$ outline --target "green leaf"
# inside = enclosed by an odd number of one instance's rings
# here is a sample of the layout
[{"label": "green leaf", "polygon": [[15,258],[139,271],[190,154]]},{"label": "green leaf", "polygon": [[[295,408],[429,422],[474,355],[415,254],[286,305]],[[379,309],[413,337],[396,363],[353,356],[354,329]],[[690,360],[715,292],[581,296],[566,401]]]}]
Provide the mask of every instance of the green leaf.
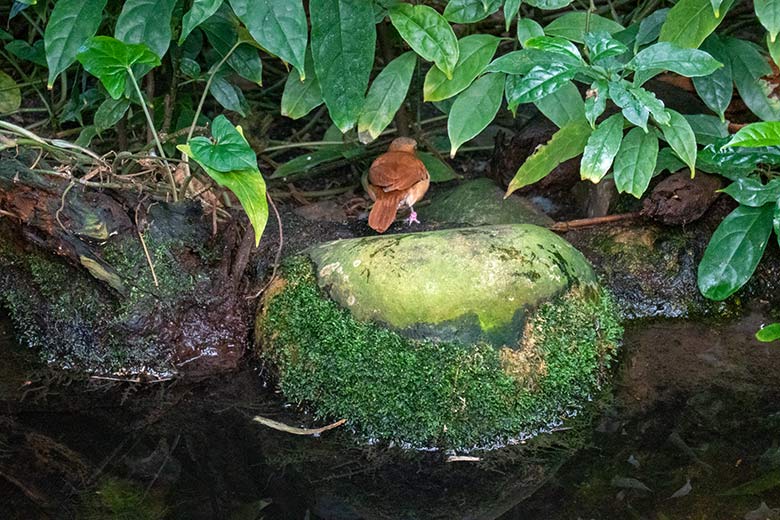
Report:
[{"label": "green leaf", "polygon": [[756,332],[755,336],[758,341],[765,342],[770,342],[780,340],[780,323],[773,323],[762,328]]},{"label": "green leaf", "polygon": [[[660,32],[659,41],[664,42],[670,42],[682,48],[698,48],[701,44],[715,29],[723,19],[722,15],[718,17],[714,14],[710,0],[679,0],[669,12]],[[724,0],[721,5],[721,14],[726,14],[735,0]]]},{"label": "green leaf", "polygon": [[544,35],[544,30],[539,23],[532,19],[528,18],[519,18],[517,24],[517,37],[520,44],[524,47],[527,40],[531,38]]},{"label": "green leaf", "polygon": [[310,172],[320,165],[334,161],[353,157],[358,149],[354,144],[345,144],[325,147],[314,152],[301,155],[279,166],[270,178],[273,179],[286,179]]},{"label": "green leaf", "polygon": [[255,247],[258,246],[268,218],[268,207],[266,197],[266,187],[265,182],[257,166],[244,170],[237,170],[226,172],[221,172],[210,167],[206,164],[201,163],[193,154],[189,145],[178,145],[177,148],[200,165],[204,170],[217,184],[230,190],[237,197],[249,219],[255,233]]},{"label": "green leaf", "polygon": [[602,32],[595,33],[591,32],[585,35],[585,43],[589,52],[589,58],[592,63],[606,58],[617,57],[629,51],[625,45],[611,37],[608,32]]},{"label": "green leaf", "polygon": [[657,123],[664,125],[668,124],[671,116],[664,106],[663,102],[657,99],[655,94],[641,87],[637,87],[633,88],[629,88],[629,93],[642,105],[649,111]]},{"label": "green leaf", "polygon": [[769,36],[767,33],[766,42],[767,48],[773,61],[776,65],[780,64],[780,40],[776,39],[773,41],[771,41]]},{"label": "green leaf", "polygon": [[720,17],[720,6],[722,5],[723,1],[724,0],[710,0],[713,9],[713,13],[717,19],[718,18]]},{"label": "green leaf", "polygon": [[102,13],[107,0],[59,0],[55,3],[44,32],[45,51],[49,70],[48,79],[48,88],[52,88],[54,81],[58,75],[74,62],[81,46],[91,37],[96,34],[102,19]]},{"label": "green leaf", "polygon": [[[201,24],[201,28],[219,56],[224,57],[230,53],[226,63],[237,73],[246,79],[258,84],[262,84],[262,63],[257,51],[249,42],[241,45],[234,49],[234,45],[239,41],[239,28],[238,21],[225,3],[215,14]],[[243,98],[243,94],[237,94],[227,87],[227,83],[223,80],[223,87],[217,90],[225,92],[223,98],[226,102],[228,98]],[[220,74],[224,75],[225,71],[219,70]],[[235,108],[235,101],[231,105]]]},{"label": "green leaf", "polygon": [[598,32],[602,31],[612,34],[616,33],[625,29],[622,25],[612,20],[593,14],[589,16],[585,11],[567,12],[558,17],[545,27],[544,32],[549,36],[559,36],[578,43],[584,43],[584,39],[586,32]]},{"label": "green leaf", "polygon": [[311,0],[310,5],[312,28],[312,51],[315,70],[326,106],[333,121],[343,133],[354,126],[361,111],[374,60],[376,37],[372,3],[361,0]]},{"label": "green leaf", "polygon": [[126,88],[128,71],[135,65],[147,66],[149,69],[160,64],[160,58],[156,55],[144,44],[128,44],[107,36],[96,36],[88,40],[78,53],[77,58],[87,72],[97,77],[104,86],[112,98],[119,99],[123,94]]},{"label": "green leaf", "polygon": [[521,166],[507,188],[506,197],[516,190],[538,181],[547,175],[560,164],[581,154],[591,133],[591,129],[586,121],[573,121],[557,131],[547,143],[539,147]]},{"label": "green leaf", "polygon": [[569,5],[573,0],[526,0],[527,4],[540,9],[545,10],[554,10],[563,8]]},{"label": "green leaf", "polygon": [[94,125],[97,130],[103,130],[111,128],[119,122],[127,111],[130,105],[130,99],[123,97],[118,99],[108,98],[99,106],[94,116]]},{"label": "green leaf", "polygon": [[745,126],[738,130],[725,146],[757,147],[770,146],[780,146],[780,122],[774,121],[772,122],[764,122],[752,123]]},{"label": "green leaf", "polygon": [[655,41],[659,36],[661,28],[667,17],[670,10],[668,7],[664,9],[660,9],[655,11],[641,21],[639,27],[635,40],[635,53],[639,47]]},{"label": "green leaf", "polygon": [[181,46],[192,31],[216,12],[222,4],[224,0],[193,0],[192,7],[183,17],[181,34],[177,43]]},{"label": "green leaf", "polygon": [[[505,0],[504,5],[504,14],[506,29],[507,33],[509,31],[512,21],[516,15],[519,17],[519,10],[522,0]],[[520,23],[520,19],[518,17],[518,24]]]},{"label": "green leaf", "polygon": [[662,70],[674,72],[687,77],[704,76],[712,73],[723,65],[707,53],[697,49],[682,48],[670,42],[660,42],[652,45],[642,50],[627,64],[627,68],[638,71]]},{"label": "green leaf", "polygon": [[212,123],[212,139],[200,136],[190,139],[188,144],[193,156],[199,163],[219,172],[226,172],[251,169],[257,167],[257,161],[255,153],[238,130],[230,122],[224,115],[219,115]]},{"label": "green leaf", "polygon": [[417,157],[422,161],[430,175],[430,181],[433,183],[438,183],[445,182],[459,178],[459,177],[449,165],[441,160],[435,155],[425,152],[421,152],[417,151]]},{"label": "green leaf", "polygon": [[[293,65],[301,75],[301,79],[305,79],[305,60],[308,36],[308,26],[302,0],[229,0],[235,14],[244,24],[257,43],[270,53]],[[360,23],[364,23],[366,18],[361,18]],[[315,24],[313,16],[311,23]],[[334,30],[339,26],[333,25]],[[361,28],[364,33],[366,28]]]},{"label": "green leaf", "polygon": [[452,78],[453,72],[459,58],[459,51],[457,39],[448,21],[432,8],[424,5],[413,5],[402,3],[392,7],[389,11],[391,22],[401,36],[417,54],[427,61],[432,61],[448,78]]},{"label": "green leaf", "polygon": [[443,15],[448,21],[455,23],[473,23],[479,21],[496,12],[501,6],[503,0],[450,0],[445,9]]},{"label": "green leaf", "polygon": [[423,87],[424,101],[440,101],[453,96],[463,91],[473,82],[476,77],[482,73],[493,57],[501,39],[487,34],[477,34],[462,38],[459,42],[459,57],[458,62],[453,71],[452,79],[448,79],[438,67],[432,67],[426,75]]},{"label": "green leaf", "polygon": [[624,80],[618,81],[610,81],[608,85],[608,90],[609,96],[617,106],[621,108],[624,116],[629,122],[647,131],[647,122],[649,115],[649,109],[631,94],[627,88],[629,84]]},{"label": "green leaf", "polygon": [[312,110],[323,103],[319,82],[314,72],[312,59],[310,50],[308,49],[305,62],[304,74],[306,79],[301,81],[298,74],[288,74],[283,93],[281,103],[281,114],[294,119],[298,119],[306,115]]},{"label": "green leaf", "polygon": [[722,191],[736,200],[739,204],[752,207],[761,207],[769,203],[777,203],[780,198],[780,179],[772,179],[766,184],[761,183],[760,179],[754,178],[745,177],[737,179]]},{"label": "green leaf", "polygon": [[565,55],[558,55],[548,52],[535,49],[524,49],[510,52],[497,58],[486,67],[485,72],[501,72],[512,75],[523,75],[528,74],[535,66],[547,66],[555,64],[564,63],[572,67],[576,67],[582,64],[578,60],[574,60]]},{"label": "green leaf", "polygon": [[658,139],[653,132],[645,132],[638,128],[633,128],[625,136],[615,159],[613,172],[616,186],[620,193],[627,192],[639,199],[646,190],[654,172],[659,148]]},{"label": "green leaf", "polygon": [[33,46],[23,40],[15,40],[5,45],[5,50],[18,58],[29,61],[37,65],[45,67],[47,66],[43,40],[37,40]]},{"label": "green leaf", "polygon": [[706,145],[711,144],[724,138],[729,136],[728,127],[728,123],[714,116],[703,114],[695,114],[691,115],[683,115],[691,127],[696,137],[696,142],[701,145]]},{"label": "green leaf", "polygon": [[756,169],[758,164],[780,165],[780,147],[742,148],[722,147],[727,140],[720,140],[706,146],[697,154],[697,167],[701,170],[711,173],[716,173],[733,180],[751,173]]},{"label": "green leaf", "polygon": [[670,148],[664,148],[659,151],[655,167],[653,173],[654,177],[665,170],[674,173],[684,168],[685,164],[676,156]]},{"label": "green leaf", "polygon": [[114,34],[115,38],[129,44],[144,44],[161,59],[168,50],[171,39],[171,17],[176,0],[125,0],[122,9],[117,20]]},{"label": "green leaf", "polygon": [[585,117],[585,105],[576,86],[570,81],[565,83],[557,90],[537,101],[533,103],[540,111],[558,127],[560,128],[572,121],[583,120]]},{"label": "green leaf", "polygon": [[605,80],[599,79],[592,83],[586,94],[586,98],[584,103],[585,115],[591,127],[595,129],[595,122],[605,110],[606,106],[606,101],[608,97],[608,85]]},{"label": "green leaf", "polygon": [[780,31],[780,1],[776,0],[754,0],[755,13],[761,23],[767,30],[769,34],[769,38],[771,42],[775,42],[778,31]]},{"label": "green leaf", "polygon": [[694,78],[693,83],[697,93],[708,108],[715,112],[723,119],[725,111],[731,101],[734,88],[731,61],[726,50],[717,35],[713,34],[704,41],[701,48],[723,64],[723,67],[708,75]]},{"label": "green leaf", "polygon": [[768,205],[758,208],[739,206],[724,219],[713,234],[705,251],[698,270],[698,287],[705,297],[718,301],[726,299],[746,283],[752,275],[762,256],[767,245],[772,229],[773,205]]},{"label": "green leaf", "polygon": [[381,134],[390,123],[406,97],[417,60],[416,55],[410,51],[396,58],[388,64],[384,68],[374,80],[368,92],[365,103],[358,119],[358,135],[361,142],[365,144],[374,140]]},{"label": "green leaf", "polygon": [[669,109],[668,113],[671,117],[668,124],[660,126],[665,139],[677,155],[690,168],[692,178],[695,173],[695,169],[697,153],[696,137],[691,127],[685,117],[673,110]]},{"label": "green leaf", "polygon": [[477,135],[488,126],[497,113],[502,101],[504,85],[504,75],[499,73],[489,73],[476,80],[470,87],[460,94],[453,104],[448,120],[448,134],[451,144],[450,157],[454,157],[457,150],[461,145]]},{"label": "green leaf", "polygon": [[576,46],[564,38],[549,36],[539,36],[531,38],[526,41],[524,46],[529,49],[536,49],[568,57],[569,61],[574,60],[581,63],[582,58],[580,53]]},{"label": "green leaf", "polygon": [[514,110],[519,104],[526,103],[538,100],[554,92],[576,75],[577,69],[562,63],[558,63],[543,67],[539,66],[535,67],[527,74],[514,83],[512,91],[507,91],[507,99],[510,110]]},{"label": "green leaf", "polygon": [[233,70],[237,71],[242,77],[258,85],[262,85],[262,63],[257,49],[249,44],[240,44],[228,58],[227,62]]},{"label": "green leaf", "polygon": [[738,91],[742,99],[749,109],[762,120],[769,121],[775,121],[780,120],[780,101],[773,97],[771,98],[767,96],[774,91],[774,86],[762,78],[771,73],[771,69],[759,50],[754,44],[743,40],[728,37],[722,39],[724,45],[731,60],[732,74]]},{"label": "green leaf", "polygon": [[224,77],[218,76],[213,79],[208,91],[220,105],[227,110],[234,111],[243,116],[245,116],[249,108],[248,104],[240,88],[233,84]]},{"label": "green leaf", "polygon": [[17,111],[21,105],[22,98],[20,89],[13,78],[0,70],[0,114],[5,114]]},{"label": "green leaf", "polygon": [[580,169],[581,179],[597,183],[604,177],[611,167],[620,147],[623,136],[623,118],[621,114],[614,114],[601,123],[590,136],[584,149]]}]

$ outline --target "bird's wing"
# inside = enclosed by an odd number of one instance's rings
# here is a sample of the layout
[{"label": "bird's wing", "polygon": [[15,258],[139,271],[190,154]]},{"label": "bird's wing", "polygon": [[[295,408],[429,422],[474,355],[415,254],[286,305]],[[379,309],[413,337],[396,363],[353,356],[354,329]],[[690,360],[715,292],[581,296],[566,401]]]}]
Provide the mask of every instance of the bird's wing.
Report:
[{"label": "bird's wing", "polygon": [[369,171],[369,179],[370,183],[381,188],[385,191],[404,190],[429,177],[427,170],[422,162],[414,154],[402,152],[387,152],[376,159],[372,164]]}]

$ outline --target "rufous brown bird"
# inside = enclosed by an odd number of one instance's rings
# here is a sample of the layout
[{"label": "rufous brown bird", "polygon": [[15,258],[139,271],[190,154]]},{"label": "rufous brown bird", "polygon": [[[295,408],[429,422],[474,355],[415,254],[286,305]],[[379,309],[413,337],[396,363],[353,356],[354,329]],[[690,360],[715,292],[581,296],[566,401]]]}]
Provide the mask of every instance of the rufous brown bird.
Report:
[{"label": "rufous brown bird", "polygon": [[430,176],[425,166],[415,153],[417,143],[414,139],[403,137],[395,139],[390,145],[388,151],[375,159],[370,168],[368,175],[368,181],[365,186],[368,194],[375,203],[369,214],[369,226],[379,233],[386,231],[395,219],[400,206],[405,205],[410,208],[411,214],[407,220],[407,224],[419,223],[413,205],[423,197],[429,188]]}]

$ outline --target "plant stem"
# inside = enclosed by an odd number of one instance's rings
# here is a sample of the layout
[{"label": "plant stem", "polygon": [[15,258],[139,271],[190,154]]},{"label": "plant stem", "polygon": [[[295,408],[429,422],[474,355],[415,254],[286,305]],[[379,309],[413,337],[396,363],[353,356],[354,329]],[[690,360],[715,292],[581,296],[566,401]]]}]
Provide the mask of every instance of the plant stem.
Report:
[{"label": "plant stem", "polygon": [[213,68],[213,70],[209,76],[200,99],[187,136],[187,142],[191,139],[199,117],[201,113],[207,95],[211,84],[216,74],[235,50],[241,43],[241,41],[237,41],[225,55]]}]

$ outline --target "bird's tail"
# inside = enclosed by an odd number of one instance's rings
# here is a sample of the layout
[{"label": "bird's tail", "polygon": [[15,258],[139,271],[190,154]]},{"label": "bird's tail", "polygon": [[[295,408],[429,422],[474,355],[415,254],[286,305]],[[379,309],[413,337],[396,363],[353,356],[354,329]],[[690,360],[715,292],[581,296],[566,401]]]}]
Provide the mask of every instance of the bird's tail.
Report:
[{"label": "bird's tail", "polygon": [[403,196],[403,192],[399,191],[384,192],[378,189],[376,202],[370,212],[368,222],[369,226],[379,233],[382,233],[388,229],[395,219],[397,212],[399,203]]}]

